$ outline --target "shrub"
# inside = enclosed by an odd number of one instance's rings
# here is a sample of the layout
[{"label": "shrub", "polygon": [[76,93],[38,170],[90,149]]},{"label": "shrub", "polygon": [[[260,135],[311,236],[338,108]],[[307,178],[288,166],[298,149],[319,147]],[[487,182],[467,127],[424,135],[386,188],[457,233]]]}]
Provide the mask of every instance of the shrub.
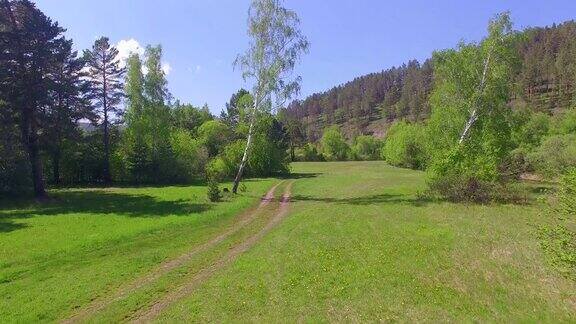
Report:
[{"label": "shrub", "polygon": [[349,147],[344,138],[342,134],[337,126],[333,126],[326,129],[321,139],[322,150],[326,160],[339,161],[346,160],[348,156],[349,152]]},{"label": "shrub", "polygon": [[207,149],[210,157],[216,156],[228,142],[231,136],[231,132],[227,125],[219,121],[215,120],[209,120],[201,125],[198,129],[198,136],[202,143]]},{"label": "shrub", "polygon": [[230,173],[228,167],[222,157],[216,157],[207,164],[205,172],[207,177],[218,181],[222,181],[230,176]]},{"label": "shrub", "polygon": [[7,193],[20,193],[28,191],[31,186],[29,166],[25,153],[20,146],[7,141],[0,141],[0,194]]},{"label": "shrub", "polygon": [[576,168],[572,168],[563,178],[561,184],[561,188],[559,198],[559,210],[561,214],[569,216],[576,216]]},{"label": "shrub", "polygon": [[551,123],[551,118],[547,114],[541,113],[535,113],[530,115],[528,119],[514,134],[515,139],[517,146],[529,149],[532,149],[540,145],[544,137],[549,134]]},{"label": "shrub", "polygon": [[576,199],[576,167],[567,173],[563,178],[558,196],[558,205],[553,210],[554,214],[561,217],[556,217],[557,224],[550,226],[544,226],[539,229],[539,237],[541,246],[545,252],[552,266],[565,276],[569,278],[576,279]]},{"label": "shrub", "polygon": [[180,129],[173,132],[171,138],[171,143],[174,154],[177,170],[180,180],[190,181],[190,180],[203,174],[206,168],[208,161],[208,152],[199,139],[194,139],[190,132],[182,129]]},{"label": "shrub", "polygon": [[222,194],[217,182],[215,179],[209,178],[207,182],[207,193],[208,199],[212,202],[217,202],[221,200],[222,196]]},{"label": "shrub", "polygon": [[576,108],[573,108],[555,116],[554,121],[554,126],[552,130],[554,134],[576,134]]},{"label": "shrub", "polygon": [[538,173],[548,177],[556,177],[567,172],[571,168],[576,167],[576,134],[568,134],[566,135],[556,135],[546,138],[539,147],[535,149],[532,153],[528,155],[528,160]]},{"label": "shrub", "polygon": [[509,203],[526,203],[528,200],[528,194],[524,189],[505,182],[496,182],[483,180],[469,176],[452,174],[432,179],[429,183],[429,187],[431,191],[452,202],[467,202],[485,204],[490,202]]},{"label": "shrub", "polygon": [[424,130],[422,126],[401,121],[393,125],[390,129],[381,153],[383,158],[390,164],[396,166],[414,169],[424,169],[428,163],[429,158],[427,152],[425,142]]},{"label": "shrub", "polygon": [[306,143],[304,146],[296,150],[296,157],[298,161],[320,161],[322,160],[322,156],[318,151],[315,145],[311,143]]},{"label": "shrub", "polygon": [[374,160],[378,160],[380,156],[380,152],[382,147],[382,142],[378,139],[372,136],[366,135],[362,135],[355,138],[354,143],[351,149],[351,155],[354,160],[361,160],[365,161]]}]

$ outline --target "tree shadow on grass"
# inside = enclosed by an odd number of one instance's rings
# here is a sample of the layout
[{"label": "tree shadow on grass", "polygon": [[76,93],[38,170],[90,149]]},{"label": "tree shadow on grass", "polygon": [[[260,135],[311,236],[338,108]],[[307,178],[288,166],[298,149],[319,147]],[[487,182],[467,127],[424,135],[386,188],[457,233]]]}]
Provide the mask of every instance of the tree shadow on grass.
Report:
[{"label": "tree shadow on grass", "polygon": [[321,175],[323,173],[291,173],[283,175],[279,178],[284,179],[302,179],[315,178]]},{"label": "tree shadow on grass", "polygon": [[[4,227],[8,232],[10,229],[10,220],[13,219],[43,216],[50,216],[75,213],[80,214],[85,214],[106,215],[111,214],[130,217],[160,217],[172,215],[183,216],[208,210],[211,205],[202,203],[196,203],[183,199],[171,201],[163,201],[147,195],[134,195],[123,193],[112,192],[101,190],[91,190],[87,191],[73,191],[61,192],[53,194],[50,201],[42,203],[36,203],[31,205],[27,208],[10,209],[10,206],[4,210],[0,209],[0,233]],[[13,230],[18,228],[14,226]]]},{"label": "tree shadow on grass", "polygon": [[317,197],[300,195],[296,195],[291,198],[292,201],[309,201],[339,204],[362,206],[385,203],[406,203],[418,207],[424,206],[434,200],[427,198],[411,197],[406,195],[396,194],[391,194],[383,193],[385,194],[380,194],[365,196],[345,198],[323,197]]},{"label": "tree shadow on grass", "polygon": [[8,219],[4,219],[0,217],[0,233],[5,233],[20,229],[27,227],[27,225],[26,224],[14,223],[12,220]]}]

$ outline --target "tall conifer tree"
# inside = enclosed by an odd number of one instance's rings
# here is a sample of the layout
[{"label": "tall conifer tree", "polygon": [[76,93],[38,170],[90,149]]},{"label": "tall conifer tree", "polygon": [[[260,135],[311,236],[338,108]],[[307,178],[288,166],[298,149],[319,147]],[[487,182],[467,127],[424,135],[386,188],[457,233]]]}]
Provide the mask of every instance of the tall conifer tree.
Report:
[{"label": "tall conifer tree", "polygon": [[104,154],[103,179],[105,183],[111,183],[110,158],[110,131],[111,123],[114,119],[122,114],[120,104],[123,93],[123,79],[124,69],[119,68],[118,51],[115,47],[111,46],[107,37],[102,37],[96,40],[91,50],[86,50],[84,53],[89,69],[89,78],[91,85],[91,97],[99,115],[103,133]]}]

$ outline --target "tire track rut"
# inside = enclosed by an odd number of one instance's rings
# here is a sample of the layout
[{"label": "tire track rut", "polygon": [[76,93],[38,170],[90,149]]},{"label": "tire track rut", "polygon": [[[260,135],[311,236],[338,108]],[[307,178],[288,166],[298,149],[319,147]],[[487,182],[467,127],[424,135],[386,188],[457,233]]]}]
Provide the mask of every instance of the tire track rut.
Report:
[{"label": "tire track rut", "polygon": [[135,314],[132,320],[133,323],[147,323],[153,320],[163,311],[174,303],[189,295],[202,284],[218,271],[230,264],[239,256],[253,246],[267,233],[281,222],[288,212],[291,193],[291,188],[293,181],[291,181],[286,187],[285,191],[280,200],[279,207],[274,212],[274,214],[268,222],[261,230],[244,241],[234,246],[222,257],[212,264],[196,273],[189,281],[182,286],[168,293],[155,303],[141,311]]},{"label": "tire track rut", "polygon": [[129,284],[120,288],[114,293],[101,298],[96,299],[76,313],[61,322],[62,323],[76,323],[96,314],[110,305],[127,297],[134,291],[139,289],[157,280],[164,275],[190,261],[195,255],[208,250],[240,230],[256,218],[264,209],[268,205],[274,200],[275,191],[284,181],[282,180],[271,188],[262,199],[257,208],[250,209],[242,213],[238,221],[226,230],[204,243],[195,247],[186,253],[161,265],[145,275],[134,280]]}]

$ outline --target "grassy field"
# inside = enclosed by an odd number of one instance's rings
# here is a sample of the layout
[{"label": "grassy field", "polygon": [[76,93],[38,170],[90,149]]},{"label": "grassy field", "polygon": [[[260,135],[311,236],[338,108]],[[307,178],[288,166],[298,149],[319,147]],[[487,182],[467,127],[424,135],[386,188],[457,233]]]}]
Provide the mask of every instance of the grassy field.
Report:
[{"label": "grassy field", "polygon": [[[287,217],[236,258],[206,276],[192,292],[174,300],[155,318],[162,322],[192,321],[196,322],[359,321],[401,320],[408,321],[576,322],[576,283],[562,277],[547,265],[537,240],[535,227],[548,222],[540,202],[523,206],[503,205],[481,206],[421,200],[416,195],[425,188],[424,173],[390,167],[381,162],[343,162],[339,163],[294,163],[295,179],[282,181],[275,194],[277,198],[292,184],[292,197]],[[216,204],[206,203],[204,187],[181,187],[92,190],[65,190],[54,192],[57,200],[46,205],[11,203],[0,207],[0,322],[66,319],[95,300],[115,296],[118,288],[218,235],[238,222],[240,211],[254,205],[260,196],[280,180],[270,179],[248,182],[248,192],[227,202]],[[84,320],[102,322],[129,320],[200,274],[264,228],[276,211],[278,199],[249,223],[216,244],[142,287],[132,290]]]},{"label": "grassy field", "polygon": [[205,241],[233,223],[236,215],[256,202],[273,183],[273,179],[248,182],[248,191],[230,201],[216,204],[208,203],[206,197],[206,188],[201,186],[182,187],[86,189],[51,191],[54,201],[40,205],[23,201],[14,202],[0,201],[0,322],[28,322],[42,320],[48,321],[66,317],[76,308],[112,291],[123,283],[148,271],[164,260],[178,256],[193,246]]},{"label": "grassy field", "polygon": [[470,206],[438,202],[426,202],[416,199],[417,192],[424,188],[424,175],[418,172],[387,167],[381,162],[366,163],[306,163],[293,165],[295,171],[314,175],[294,182],[293,212],[286,221],[234,264],[211,279],[191,296],[175,304],[159,318],[163,321],[283,321],[377,321],[386,320],[421,321],[574,322],[576,318],[576,285],[558,275],[547,266],[537,243],[534,225],[544,222],[539,213],[541,206]]}]

